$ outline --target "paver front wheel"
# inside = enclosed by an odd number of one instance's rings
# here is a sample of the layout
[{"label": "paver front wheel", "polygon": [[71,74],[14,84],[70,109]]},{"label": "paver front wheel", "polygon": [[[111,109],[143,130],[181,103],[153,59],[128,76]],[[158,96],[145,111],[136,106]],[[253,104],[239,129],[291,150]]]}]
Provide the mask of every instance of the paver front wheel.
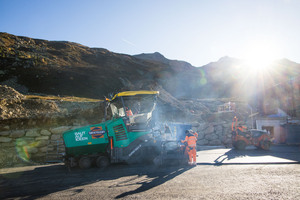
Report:
[{"label": "paver front wheel", "polygon": [[79,167],[82,169],[87,169],[91,167],[91,159],[88,157],[81,157],[79,161]]},{"label": "paver front wheel", "polygon": [[107,157],[103,156],[99,156],[96,160],[96,165],[97,167],[102,169],[107,167],[109,165],[109,161]]}]

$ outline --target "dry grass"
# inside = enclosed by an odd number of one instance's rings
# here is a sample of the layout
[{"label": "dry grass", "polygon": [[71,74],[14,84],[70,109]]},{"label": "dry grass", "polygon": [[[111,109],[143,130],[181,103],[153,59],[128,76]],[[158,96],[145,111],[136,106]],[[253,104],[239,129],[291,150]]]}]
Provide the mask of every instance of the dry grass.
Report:
[{"label": "dry grass", "polygon": [[30,95],[25,95],[27,99],[35,99],[52,100],[61,101],[78,102],[99,102],[104,100],[96,99],[86,98],[69,96],[65,97],[55,96],[46,96]]}]

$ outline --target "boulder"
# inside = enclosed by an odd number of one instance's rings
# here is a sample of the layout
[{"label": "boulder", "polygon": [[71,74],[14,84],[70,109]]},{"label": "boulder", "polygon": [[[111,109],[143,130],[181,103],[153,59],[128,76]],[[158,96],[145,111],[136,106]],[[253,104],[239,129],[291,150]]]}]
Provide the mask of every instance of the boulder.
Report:
[{"label": "boulder", "polygon": [[204,138],[204,133],[202,132],[197,132],[198,134],[198,140],[200,140]]},{"label": "boulder", "polygon": [[198,127],[196,128],[201,131],[202,131],[208,128],[209,126],[209,124],[205,123],[199,123]]},{"label": "boulder", "polygon": [[10,136],[14,138],[18,138],[24,136],[25,135],[25,131],[23,130],[15,130],[13,131],[12,131]]},{"label": "boulder", "polygon": [[223,127],[221,125],[217,125],[216,127],[215,125],[215,134],[219,135],[217,136],[223,135]]},{"label": "boulder", "polygon": [[213,141],[209,141],[209,145],[221,145],[222,144],[220,140],[211,140]]},{"label": "boulder", "polygon": [[2,130],[10,130],[10,127],[7,125],[6,124],[3,128],[2,126]]},{"label": "boulder", "polygon": [[232,137],[232,133],[228,133],[227,132],[226,137],[231,138]]},{"label": "boulder", "polygon": [[2,131],[1,133],[0,131],[0,136],[9,136],[11,133],[11,131]]},{"label": "boulder", "polygon": [[34,154],[38,152],[38,149],[34,147],[29,146],[25,146],[26,149],[27,147],[27,152],[31,154]]},{"label": "boulder", "polygon": [[41,135],[48,136],[52,135],[51,134],[51,132],[47,130],[41,130]]},{"label": "boulder", "polygon": [[222,142],[227,145],[228,144],[232,144],[232,139],[226,138],[228,139],[226,139]]},{"label": "boulder", "polygon": [[70,129],[70,127],[68,126],[60,126],[62,127],[51,128],[50,131],[51,133],[56,134],[61,134],[66,131]]},{"label": "boulder", "polygon": [[39,152],[45,153],[49,150],[49,151],[52,150],[53,150],[53,148],[51,149],[49,148],[48,150],[48,147],[46,146],[44,147],[39,148]]},{"label": "boulder", "polygon": [[32,119],[28,121],[28,125],[31,126],[35,126],[36,125],[36,121]]},{"label": "boulder", "polygon": [[21,139],[19,139],[16,141],[16,145],[19,146],[26,146],[29,142],[29,141]]},{"label": "boulder", "polygon": [[200,127],[200,123],[198,122],[193,122],[191,123],[192,127]]},{"label": "boulder", "polygon": [[14,142],[10,142],[6,143],[1,143],[0,148],[1,150],[1,148],[4,149],[5,147],[5,149],[13,147],[15,147],[15,146]]},{"label": "boulder", "polygon": [[219,138],[219,136],[215,134],[207,134],[209,135],[205,135],[205,139],[211,141],[215,140]]},{"label": "boulder", "polygon": [[56,140],[61,139],[61,135],[52,135],[51,138],[51,140]]},{"label": "boulder", "polygon": [[227,129],[231,129],[232,124],[230,123],[225,123],[227,124],[223,124],[223,127]]},{"label": "boulder", "polygon": [[38,131],[38,129],[31,129],[27,131],[26,132],[26,136],[29,137],[37,137],[41,136]]},{"label": "boulder", "polygon": [[224,128],[223,132],[225,133],[223,134],[230,135],[228,134],[232,135],[232,132],[231,127],[229,128]]},{"label": "boulder", "polygon": [[49,136],[40,136],[35,139],[37,140],[49,140]]},{"label": "boulder", "polygon": [[12,138],[6,137],[0,137],[0,143],[7,143],[12,141]]},{"label": "boulder", "polygon": [[214,132],[214,127],[212,126],[208,126],[204,131],[205,136],[206,134],[210,134]]},{"label": "boulder", "polygon": [[48,145],[48,140],[38,140],[36,146],[37,147],[43,147]]},{"label": "boulder", "polygon": [[207,145],[208,144],[208,140],[204,139],[200,140],[198,140],[197,143],[197,145]]}]

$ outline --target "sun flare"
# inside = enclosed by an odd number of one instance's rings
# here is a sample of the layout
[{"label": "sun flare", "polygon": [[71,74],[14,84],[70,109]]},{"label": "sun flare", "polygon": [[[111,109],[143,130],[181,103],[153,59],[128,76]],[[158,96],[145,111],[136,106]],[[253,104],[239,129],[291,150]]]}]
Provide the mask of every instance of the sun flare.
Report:
[{"label": "sun flare", "polygon": [[256,72],[263,71],[267,70],[274,61],[279,58],[279,52],[277,48],[274,44],[265,42],[253,42],[252,44],[247,47],[243,53],[242,57],[247,68],[251,69],[252,72]]}]

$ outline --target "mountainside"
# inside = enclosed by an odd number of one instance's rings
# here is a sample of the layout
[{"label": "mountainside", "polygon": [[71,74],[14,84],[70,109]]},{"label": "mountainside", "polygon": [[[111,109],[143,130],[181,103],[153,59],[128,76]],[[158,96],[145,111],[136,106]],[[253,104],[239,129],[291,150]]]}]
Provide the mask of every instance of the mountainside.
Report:
[{"label": "mountainside", "polygon": [[146,61],[153,62],[162,63],[168,65],[172,67],[172,69],[178,72],[181,72],[187,70],[192,70],[196,68],[189,63],[184,61],[172,60],[170,60],[166,58],[161,54],[158,52],[154,52],[156,53],[145,54],[145,53],[137,55],[134,55],[134,57],[141,59],[148,60]]},{"label": "mountainside", "polygon": [[239,97],[248,99],[258,95],[271,89],[276,85],[284,83],[299,76],[300,72],[300,64],[290,61],[286,59],[277,60],[270,64],[266,67],[258,66],[261,64],[257,62],[257,66],[251,66],[247,65],[244,60],[227,57],[223,57],[216,62],[212,62],[200,68],[205,72],[207,81],[209,83],[214,87],[214,92],[217,92],[219,95],[224,96]]},{"label": "mountainside", "polygon": [[23,93],[39,93],[44,94],[77,96],[81,97],[102,98],[110,93],[126,89],[150,89],[158,84],[165,85],[171,88],[168,79],[176,75],[178,70],[183,71],[180,66],[173,69],[169,64],[154,62],[136,58],[128,55],[114,53],[105,49],[97,48],[90,48],[76,43],[60,41],[49,41],[16,36],[5,33],[0,33],[0,84],[11,86],[19,91]]},{"label": "mountainside", "polygon": [[266,88],[272,87],[272,85],[288,80],[292,77],[298,76],[299,72],[299,64],[286,60],[277,61],[267,72],[254,74],[252,69],[243,65],[241,60],[228,57],[223,57],[219,61],[210,63],[201,67],[195,67],[185,61],[170,60],[166,58],[158,52],[151,54],[142,54],[133,56],[122,54],[114,53],[102,48],[90,48],[76,43],[63,41],[50,41],[17,36],[6,33],[0,33],[0,84],[10,86],[24,94],[33,93],[53,95],[63,95],[94,98],[102,98],[112,93],[123,90],[134,90],[162,88],[167,94],[177,98],[212,98],[235,97],[248,97],[261,90],[260,86],[262,85]]}]

